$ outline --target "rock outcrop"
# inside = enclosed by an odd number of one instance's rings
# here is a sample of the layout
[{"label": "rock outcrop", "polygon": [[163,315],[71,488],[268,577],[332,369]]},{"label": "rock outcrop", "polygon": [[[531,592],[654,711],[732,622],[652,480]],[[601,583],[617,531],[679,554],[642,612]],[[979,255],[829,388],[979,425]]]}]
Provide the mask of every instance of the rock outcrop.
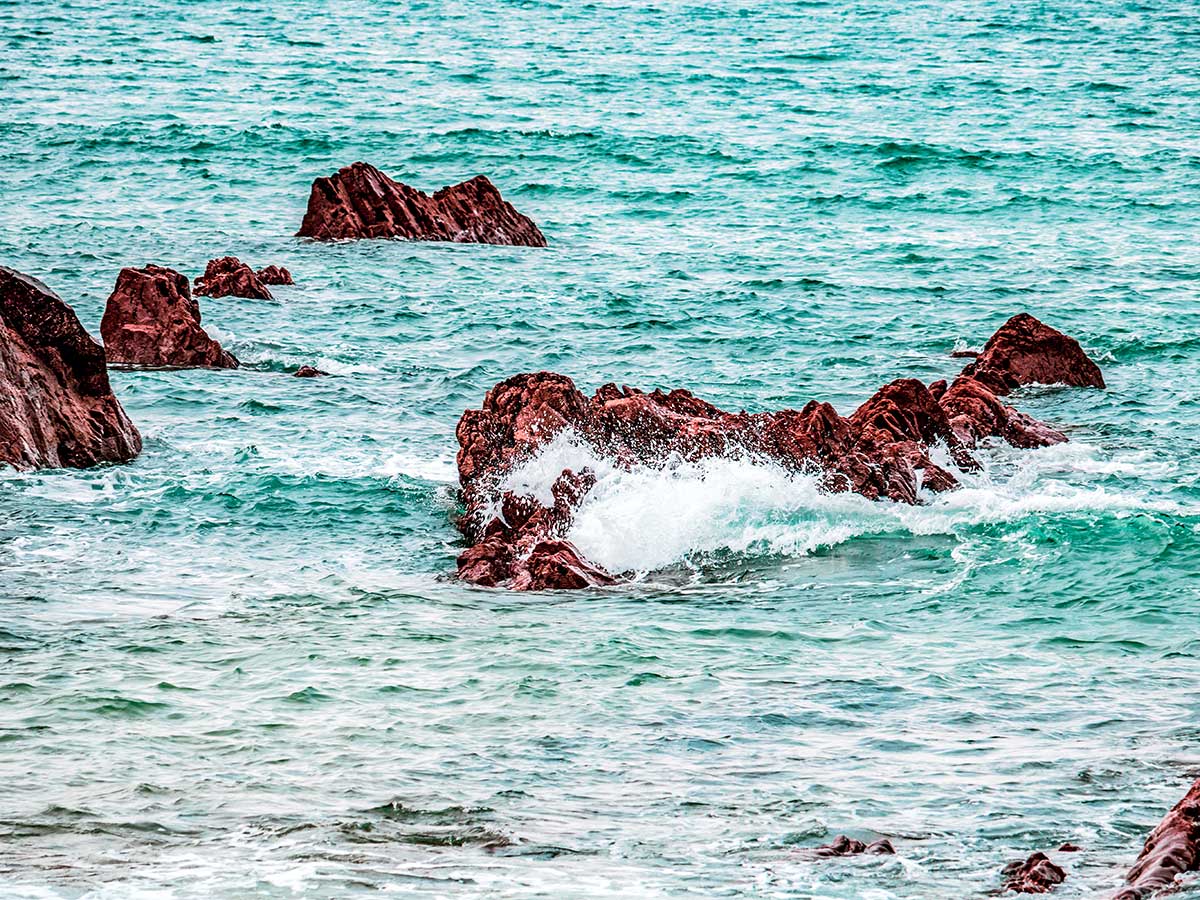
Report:
[{"label": "rock outcrop", "polygon": [[1070,386],[1105,388],[1105,383],[1100,369],[1084,352],[1076,340],[1046,325],[1030,315],[1022,313],[1013,317],[992,336],[974,362],[964,369],[963,375],[974,378],[1000,397],[1020,386],[1034,384],[1061,384]]},{"label": "rock outcrop", "polygon": [[[999,438],[1024,449],[1066,441],[1064,434],[1005,405],[988,385],[968,373],[978,366],[978,359],[949,385],[902,378],[885,386],[847,418],[827,403],[812,401],[799,410],[760,413],[726,412],[683,390],[645,392],[608,383],[589,398],[567,376],[546,372],[518,375],[497,384],[487,394],[480,409],[466,411],[458,423],[458,466],[465,513],[458,524],[471,545],[459,558],[459,577],[476,584],[524,589],[574,588],[613,582],[613,576],[590,564],[566,539],[577,506],[595,482],[592,472],[564,470],[553,487],[551,506],[503,489],[504,476],[564,431],[620,467],[655,466],[673,458],[692,460],[738,454],[772,461],[791,471],[816,474],[825,490],[914,504],[923,491],[946,491],[958,486],[958,477],[931,457],[933,447],[944,447],[958,471],[978,468],[970,450],[986,439]],[[1055,371],[1079,379],[1090,370],[1075,355],[1079,345],[1029,317],[1015,317],[988,343],[988,380],[1003,385]],[[1006,355],[995,348],[1023,347]]]},{"label": "rock outcrop", "polygon": [[894,847],[888,838],[879,839],[868,844],[844,835],[838,835],[830,844],[817,847],[813,852],[815,856],[825,858],[849,856],[866,854],[875,855],[892,855],[896,853]]},{"label": "rock outcrop", "polygon": [[479,176],[429,195],[407,185],[395,181],[373,166],[357,161],[331,176],[318,178],[313,183],[306,213],[297,236],[322,240],[380,238],[543,247],[547,241],[533,221],[516,210],[486,177]]},{"label": "rock outcrop", "polygon": [[69,467],[78,468],[130,460],[140,452],[142,444],[140,435],[111,391],[103,348],[85,331],[72,309],[40,281],[9,268],[0,267],[0,462],[21,469]]},{"label": "rock outcrop", "polygon": [[228,256],[208,261],[204,276],[195,280],[194,291],[197,296],[221,297],[230,296],[242,298],[271,300],[273,296],[262,279],[246,264],[235,257]]},{"label": "rock outcrop", "polygon": [[108,299],[100,330],[109,362],[150,367],[195,367],[236,368],[239,363],[201,328],[200,306],[192,296],[187,278],[178,272],[154,264],[141,269],[127,268],[120,271],[114,290]]},{"label": "rock outcrop", "polygon": [[321,377],[329,374],[310,365],[303,365],[297,369],[297,371],[293,373],[294,377],[306,378]]},{"label": "rock outcrop", "polygon": [[1143,850],[1126,877],[1126,886],[1113,896],[1113,900],[1142,900],[1173,888],[1179,875],[1188,872],[1200,870],[1200,780],[1196,780],[1183,798],[1167,814],[1146,840]]},{"label": "rock outcrop", "polygon": [[1005,878],[1004,891],[1031,894],[1049,893],[1056,886],[1066,880],[1066,872],[1050,860],[1044,853],[1036,852],[1023,861],[1017,860],[1007,865],[1002,872]]},{"label": "rock outcrop", "polygon": [[283,267],[275,265],[270,265],[259,270],[256,274],[259,281],[265,285],[293,285],[294,283],[292,276],[289,270]]}]

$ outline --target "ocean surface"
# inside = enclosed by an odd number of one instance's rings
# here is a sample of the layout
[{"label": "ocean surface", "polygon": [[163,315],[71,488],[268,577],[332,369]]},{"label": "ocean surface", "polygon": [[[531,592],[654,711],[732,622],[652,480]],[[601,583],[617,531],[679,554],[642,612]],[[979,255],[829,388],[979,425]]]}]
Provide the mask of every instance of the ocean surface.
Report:
[{"label": "ocean surface", "polygon": [[[1074,2],[442,3],[0,1],[0,259],[54,287],[94,333],[120,267],[154,262],[197,276],[209,258],[228,254],[293,270],[274,302],[203,298],[204,325],[244,362],[238,371],[114,371],[114,389],[147,441],[134,464],[95,470],[0,474],[0,896],[7,898],[837,898],[953,900],[996,892],[1004,862],[1073,841],[1062,898],[1102,896],[1118,884],[1149,830],[1200,772],[1200,250],[1200,24],[1193,3]],[[722,406],[758,411],[828,399],[846,414],[893,377],[945,378],[1010,315],[1026,310],[1077,338],[1103,368],[1109,389],[1026,388],[1015,405],[1069,432],[1070,444],[1031,452],[995,447],[961,489],[914,508],[818,493],[811,482],[744,459],[604,475],[571,535],[595,562],[640,573],[633,584],[598,591],[519,595],[456,583],[454,424],[498,380],[521,371],[558,370],[589,392],[604,382],[689,389]],[[294,239],[313,179],[361,158],[426,191],[485,172],[548,236],[548,250],[374,241],[321,245]],[[840,834],[893,840],[897,856],[818,861],[805,851]],[[521,475],[536,485],[559,461],[546,456]],[[298,365],[315,364],[335,377],[295,380]]]}]

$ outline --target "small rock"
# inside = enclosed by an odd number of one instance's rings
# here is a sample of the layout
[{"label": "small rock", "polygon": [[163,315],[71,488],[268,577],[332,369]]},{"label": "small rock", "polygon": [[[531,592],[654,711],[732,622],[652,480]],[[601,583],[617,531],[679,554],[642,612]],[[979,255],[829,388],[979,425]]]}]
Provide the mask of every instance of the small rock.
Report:
[{"label": "small rock", "polygon": [[204,275],[195,281],[195,293],[199,296],[221,297],[226,296],[254,299],[273,299],[272,294],[257,274],[247,265],[235,257],[229,256],[209,261]]},{"label": "small rock", "polygon": [[1005,878],[1004,890],[1020,893],[1035,894],[1047,893],[1066,879],[1066,871],[1054,864],[1044,853],[1035,852],[1024,861],[1015,861],[1006,865],[1003,871]]},{"label": "small rock", "polygon": [[307,378],[325,376],[329,374],[312,366],[307,365],[303,365],[294,373],[294,377]]},{"label": "small rock", "polygon": [[289,270],[283,267],[275,265],[270,265],[256,272],[258,280],[265,285],[293,285],[294,283],[292,276]]}]

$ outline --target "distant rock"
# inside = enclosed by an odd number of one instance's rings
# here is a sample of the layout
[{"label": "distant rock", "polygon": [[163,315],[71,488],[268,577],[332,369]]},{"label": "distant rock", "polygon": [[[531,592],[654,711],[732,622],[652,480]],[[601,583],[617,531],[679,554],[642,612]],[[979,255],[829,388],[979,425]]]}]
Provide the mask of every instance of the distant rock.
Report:
[{"label": "distant rock", "polygon": [[144,268],[124,268],[119,275],[114,290],[108,299],[101,326],[108,362],[151,367],[195,367],[236,368],[239,362],[203,330],[198,302],[191,295],[188,279],[179,272],[155,265],[149,265]]},{"label": "distant rock", "polygon": [[1005,878],[1004,891],[1031,894],[1049,893],[1056,886],[1064,882],[1066,878],[1065,870],[1053,863],[1044,853],[1036,852],[1023,861],[1018,860],[1008,864],[1003,871]]},{"label": "distant rock", "polygon": [[197,296],[221,297],[228,296],[243,298],[269,300],[274,298],[262,279],[246,264],[235,257],[228,256],[209,261],[203,276],[195,281],[194,289]]},{"label": "distant rock", "polygon": [[[565,430],[617,467],[658,466],[671,459],[695,460],[739,454],[772,461],[789,471],[816,474],[822,489],[915,504],[925,492],[949,491],[958,486],[958,476],[934,460],[934,448],[944,448],[959,473],[980,468],[970,450],[993,437],[1022,448],[1041,447],[1067,440],[1061,432],[1004,404],[991,387],[1002,370],[1014,383],[1031,375],[1087,373],[1095,364],[1070,350],[1078,344],[1031,318],[1017,316],[991,340],[986,383],[971,375],[983,356],[948,385],[944,380],[927,387],[917,379],[899,379],[884,386],[846,418],[829,404],[813,401],[801,408],[751,414],[725,411],[683,390],[645,392],[608,383],[589,398],[569,378],[551,371],[517,375],[493,386],[477,410],[466,410],[457,425],[459,475],[465,512],[458,525],[471,545],[459,558],[459,577],[474,583],[521,589],[573,588],[610,583],[614,577],[591,564],[565,540],[578,505],[596,481],[593,472],[564,470],[553,486],[551,506],[500,489],[506,475]],[[1037,347],[1036,365],[1030,350],[1010,350],[1018,345]]]},{"label": "distant rock", "polygon": [[1083,848],[1070,842],[1065,842],[1057,848],[1061,852],[1078,852]]},{"label": "distant rock", "polygon": [[373,166],[358,161],[331,176],[318,178],[313,183],[306,214],[297,235],[321,240],[381,238],[544,247],[547,241],[532,220],[517,211],[485,176],[479,176],[429,195],[392,179]]},{"label": "distant rock", "polygon": [[1175,887],[1177,877],[1184,873],[1200,870],[1200,780],[1196,780],[1188,792],[1167,814],[1146,840],[1144,847],[1135,864],[1127,874],[1125,887],[1113,896],[1113,900],[1139,900],[1170,891]]},{"label": "distant rock", "polygon": [[103,348],[84,330],[73,310],[39,280],[0,265],[0,463],[20,469],[70,467],[74,468],[128,461],[141,452],[142,438],[111,391]]},{"label": "distant rock", "polygon": [[275,265],[270,265],[261,269],[256,273],[259,281],[266,285],[293,285],[294,283],[292,276],[289,270],[283,267]]},{"label": "distant rock", "polygon": [[1034,384],[1062,384],[1071,386],[1105,388],[1105,383],[1100,369],[1084,352],[1078,342],[1028,314],[1023,313],[1012,317],[989,340],[973,363],[966,367],[962,374],[973,378],[1001,397],[1019,386]]},{"label": "distant rock", "polygon": [[329,373],[308,365],[303,365],[294,373],[294,377],[307,378],[327,376]]},{"label": "distant rock", "polygon": [[841,857],[865,854],[880,855],[891,855],[896,853],[894,847],[889,839],[880,839],[868,844],[844,835],[839,835],[829,844],[818,847],[812,852],[819,857]]}]

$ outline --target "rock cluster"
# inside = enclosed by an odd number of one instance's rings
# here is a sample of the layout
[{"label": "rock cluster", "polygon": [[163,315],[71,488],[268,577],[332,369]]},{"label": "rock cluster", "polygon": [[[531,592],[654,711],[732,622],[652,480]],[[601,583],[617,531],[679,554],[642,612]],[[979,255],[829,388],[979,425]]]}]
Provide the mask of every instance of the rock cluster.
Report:
[{"label": "rock cluster", "polygon": [[204,275],[195,281],[194,291],[197,296],[221,297],[230,296],[242,298],[269,300],[273,298],[263,279],[237,257],[229,256],[221,258],[209,260]]},{"label": "rock cluster", "polygon": [[237,368],[238,360],[202,329],[198,302],[192,296],[187,277],[176,271],[153,264],[142,268],[121,269],[114,289],[107,302],[101,325],[101,331],[108,362],[151,367],[194,367]]},{"label": "rock cluster", "polygon": [[818,847],[812,852],[819,857],[839,857],[865,854],[878,855],[892,855],[896,853],[894,847],[888,838],[879,839],[868,844],[844,835],[839,835],[829,844]]},{"label": "rock cluster", "polygon": [[0,463],[23,469],[54,467],[85,467],[108,462],[125,462],[141,451],[141,438],[112,392],[107,373],[104,349],[85,331],[72,309],[40,281],[9,268],[0,267]]},{"label": "rock cluster", "polygon": [[1006,866],[1003,872],[1005,877],[1004,890],[1017,893],[1036,894],[1048,893],[1057,885],[1063,883],[1066,878],[1066,872],[1050,860],[1044,853],[1036,852],[1023,861],[1015,861]]},{"label": "rock cluster", "polygon": [[1183,873],[1200,870],[1200,779],[1197,779],[1183,798],[1168,813],[1147,839],[1137,860],[1126,876],[1126,886],[1113,896],[1113,900],[1140,900],[1171,889],[1175,886],[1177,877]]},{"label": "rock cluster", "polygon": [[331,176],[318,178],[313,183],[306,213],[297,236],[326,240],[372,238],[397,238],[413,240],[545,247],[547,241],[532,220],[518,212],[486,177],[479,176],[429,195],[407,185],[395,181],[373,166],[357,161]]},{"label": "rock cluster", "polygon": [[885,386],[847,418],[829,404],[813,401],[801,409],[756,414],[726,412],[683,390],[645,392],[609,383],[587,398],[568,377],[550,372],[516,375],[490,389],[480,409],[465,411],[457,426],[459,475],[465,512],[459,526],[471,545],[459,558],[459,577],[476,584],[534,590],[610,584],[615,578],[587,562],[565,538],[577,505],[595,481],[591,472],[564,470],[553,487],[551,506],[499,489],[505,475],[565,429],[619,465],[658,464],[673,456],[691,460],[742,453],[774,461],[792,471],[819,472],[823,488],[830,491],[852,491],[869,498],[917,503],[920,490],[943,491],[956,487],[958,479],[929,456],[933,445],[944,445],[960,470],[977,466],[969,451],[984,439],[997,437],[1019,447],[1040,447],[1067,440],[1061,432],[1009,407],[998,398],[1016,386],[1050,378],[1069,384],[1104,385],[1098,369],[1073,340],[1024,314],[1011,319],[991,338],[984,352],[951,383],[900,379]]}]

